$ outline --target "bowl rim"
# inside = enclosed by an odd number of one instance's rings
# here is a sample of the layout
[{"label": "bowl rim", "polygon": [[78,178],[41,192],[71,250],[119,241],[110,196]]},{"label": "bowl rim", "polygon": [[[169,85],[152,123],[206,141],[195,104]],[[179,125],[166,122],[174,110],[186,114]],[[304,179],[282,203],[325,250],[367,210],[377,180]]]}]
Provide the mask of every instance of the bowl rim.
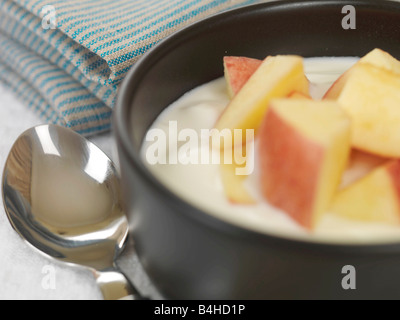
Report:
[{"label": "bowl rim", "polygon": [[283,245],[311,250],[321,250],[345,253],[351,253],[355,251],[360,254],[383,253],[400,253],[400,240],[359,243],[345,243],[328,240],[324,241],[302,238],[292,237],[259,231],[244,227],[222,219],[195,206],[172,191],[158,179],[144,164],[139,153],[135,152],[132,147],[133,141],[130,133],[131,105],[131,99],[140,82],[142,75],[146,74],[147,70],[155,60],[162,59],[163,53],[169,51],[168,48],[184,41],[187,37],[192,38],[197,32],[201,32],[204,26],[209,27],[217,23],[222,23],[225,19],[251,14],[259,10],[295,10],[299,7],[322,7],[344,5],[362,6],[363,8],[387,10],[394,9],[400,13],[400,3],[392,0],[298,0],[294,2],[290,0],[277,0],[269,2],[254,4],[217,13],[183,28],[162,40],[142,56],[128,72],[121,84],[117,97],[113,115],[113,134],[117,144],[117,148],[121,148],[128,160],[130,165],[134,167],[137,174],[147,181],[157,193],[168,201],[181,212],[184,217],[203,224],[219,232],[223,232],[229,235],[243,238],[261,245],[265,242],[278,242]]}]

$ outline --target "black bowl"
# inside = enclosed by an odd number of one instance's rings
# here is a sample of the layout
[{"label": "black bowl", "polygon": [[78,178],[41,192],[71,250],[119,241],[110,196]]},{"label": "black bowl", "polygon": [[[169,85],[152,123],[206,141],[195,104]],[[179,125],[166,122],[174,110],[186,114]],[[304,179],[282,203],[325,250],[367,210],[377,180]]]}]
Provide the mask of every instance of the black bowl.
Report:
[{"label": "black bowl", "polygon": [[[392,299],[400,297],[400,244],[360,245],[339,245],[299,241],[251,231],[217,219],[182,200],[161,183],[150,173],[141,160],[140,149],[146,132],[163,109],[192,88],[223,75],[222,57],[226,55],[247,56],[261,59],[268,55],[281,54],[295,54],[303,56],[361,56],[378,47],[400,58],[400,4],[395,2],[363,0],[339,1],[318,0],[314,1],[280,1],[243,8],[218,15],[184,29],[161,43],[143,57],[129,73],[122,86],[115,112],[114,122],[121,170],[123,195],[137,252],[145,269],[162,294],[171,299]],[[343,29],[342,24],[344,5],[352,5],[356,10],[356,29]],[[356,290],[346,288],[346,266],[352,266],[356,272]]]}]

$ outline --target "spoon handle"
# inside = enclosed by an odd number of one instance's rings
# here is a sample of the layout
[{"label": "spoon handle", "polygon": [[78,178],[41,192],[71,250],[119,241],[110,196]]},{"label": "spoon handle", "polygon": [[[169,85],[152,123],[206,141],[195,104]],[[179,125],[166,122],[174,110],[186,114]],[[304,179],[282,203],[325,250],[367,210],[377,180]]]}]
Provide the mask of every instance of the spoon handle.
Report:
[{"label": "spoon handle", "polygon": [[145,298],[141,296],[137,289],[133,285],[123,273],[115,269],[111,269],[103,271],[95,271],[96,280],[102,293],[105,300],[145,300]]}]

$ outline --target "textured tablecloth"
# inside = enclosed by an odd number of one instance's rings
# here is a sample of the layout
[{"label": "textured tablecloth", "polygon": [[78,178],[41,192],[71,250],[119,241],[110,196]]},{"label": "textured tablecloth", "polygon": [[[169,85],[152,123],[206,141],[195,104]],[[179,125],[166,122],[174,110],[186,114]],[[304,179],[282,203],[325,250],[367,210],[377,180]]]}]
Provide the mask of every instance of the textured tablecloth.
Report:
[{"label": "textured tablecloth", "polygon": [[188,25],[214,14],[241,6],[258,2],[256,0],[73,0],[0,0],[0,80],[10,85],[26,104],[45,121],[65,125],[82,134],[89,135],[109,130],[111,126],[111,117],[119,85],[134,63],[145,53],[166,37]]}]

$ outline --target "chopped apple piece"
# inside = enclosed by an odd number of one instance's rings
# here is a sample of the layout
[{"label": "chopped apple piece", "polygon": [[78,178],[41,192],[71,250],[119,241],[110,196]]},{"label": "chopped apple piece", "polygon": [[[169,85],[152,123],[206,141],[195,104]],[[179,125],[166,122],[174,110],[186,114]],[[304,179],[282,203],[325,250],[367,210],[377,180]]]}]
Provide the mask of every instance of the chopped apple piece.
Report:
[{"label": "chopped apple piece", "polygon": [[353,69],[351,68],[348,70],[339,77],[328,90],[325,94],[323,98],[323,100],[337,100],[345,85],[347,80]]},{"label": "chopped apple piece", "polygon": [[389,159],[355,149],[351,151],[350,157],[349,164],[343,176],[342,180],[341,189],[342,189],[348,186],[367,175],[375,169],[380,166],[389,161]]},{"label": "chopped apple piece", "polygon": [[376,169],[368,175],[342,190],[336,195],[329,211],[335,214],[349,219],[367,222],[377,222],[393,224],[399,224],[400,220],[400,160],[390,162]]},{"label": "chopped apple piece", "polygon": [[243,135],[243,141],[245,141],[245,133],[247,129],[253,130],[257,131],[264,117],[271,99],[285,97],[294,91],[308,94],[309,90],[309,83],[304,73],[303,58],[296,56],[276,56],[266,58],[259,67],[229,104],[220,117],[215,126],[218,131],[226,129],[233,131],[235,129],[242,129]]},{"label": "chopped apple piece", "polygon": [[224,58],[224,63],[225,77],[227,82],[228,88],[229,93],[232,98],[237,94],[262,63],[262,60],[255,59],[244,57],[240,57],[228,56]]},{"label": "chopped apple piece", "polygon": [[353,68],[354,68],[360,64],[370,64],[376,67],[385,69],[385,70],[400,74],[400,61],[396,59],[388,53],[380,49],[374,49],[366,55],[359,60],[356,64],[342,75],[331,87],[325,94],[324,99],[335,100],[338,98],[345,85],[347,80],[351,73]]},{"label": "chopped apple piece", "polygon": [[358,149],[385,157],[394,158],[400,158],[400,77],[396,74],[381,68],[368,64],[359,64],[352,69],[340,94],[337,101],[351,118],[353,122],[352,146]]},{"label": "chopped apple piece", "polygon": [[376,67],[382,68],[389,71],[400,74],[400,61],[395,58],[388,53],[380,49],[375,49],[360,59],[358,63],[366,63],[374,65]]},{"label": "chopped apple piece", "polygon": [[337,103],[328,101],[317,101],[302,99],[279,99],[271,101],[269,109],[259,133],[259,150],[262,192],[267,201],[276,207],[282,209],[301,225],[308,229],[313,229],[329,206],[333,197],[339,186],[342,175],[347,165],[350,150],[351,124],[350,120]]},{"label": "chopped apple piece", "polygon": [[237,204],[248,205],[256,204],[257,200],[246,190],[245,182],[254,169],[254,165],[249,165],[254,162],[254,145],[249,144],[243,149],[244,144],[235,148],[221,150],[220,159],[222,160],[220,169],[222,182],[225,194],[231,203]]},{"label": "chopped apple piece", "polygon": [[250,194],[246,189],[244,183],[247,176],[239,175],[236,174],[236,170],[238,166],[234,164],[221,164],[221,177],[224,189],[225,194],[231,203],[238,204],[248,205],[252,205],[256,203],[256,201]]}]

